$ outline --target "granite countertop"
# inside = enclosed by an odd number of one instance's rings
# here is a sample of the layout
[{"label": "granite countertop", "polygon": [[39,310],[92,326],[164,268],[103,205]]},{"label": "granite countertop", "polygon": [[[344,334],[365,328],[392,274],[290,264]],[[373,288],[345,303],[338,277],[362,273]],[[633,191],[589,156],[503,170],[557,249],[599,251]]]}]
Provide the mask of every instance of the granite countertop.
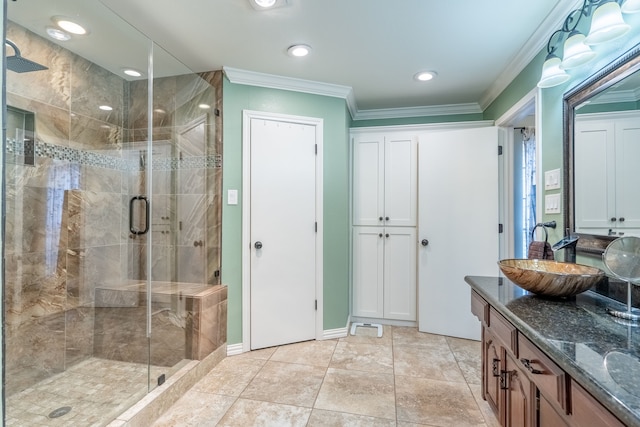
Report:
[{"label": "granite countertop", "polygon": [[538,347],[549,356],[577,382],[627,425],[640,427],[640,326],[633,326],[606,313],[606,308],[613,305],[626,311],[626,306],[591,291],[566,299],[548,299],[529,293],[505,278],[493,277],[467,276],[465,281]]}]

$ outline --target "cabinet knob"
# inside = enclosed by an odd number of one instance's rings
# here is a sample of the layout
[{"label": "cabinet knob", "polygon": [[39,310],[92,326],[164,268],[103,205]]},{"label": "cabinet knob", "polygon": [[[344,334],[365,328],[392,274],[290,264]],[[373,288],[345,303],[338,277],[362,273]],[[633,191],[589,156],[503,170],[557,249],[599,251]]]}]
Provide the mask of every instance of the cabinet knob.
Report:
[{"label": "cabinet knob", "polygon": [[422,239],[421,241],[421,245],[423,246],[427,246],[429,243],[430,242],[426,239]]},{"label": "cabinet knob", "polygon": [[379,221],[383,221],[383,217],[381,215],[379,218]]},{"label": "cabinet knob", "polygon": [[616,222],[617,220],[617,218],[613,217],[610,219],[612,222]]},{"label": "cabinet knob", "polygon": [[389,216],[385,217],[385,221],[389,221],[391,219],[388,217]]},{"label": "cabinet knob", "polygon": [[261,249],[263,246],[262,242],[258,241],[256,243],[255,241],[254,247],[257,249]]},{"label": "cabinet knob", "polygon": [[382,238],[383,236],[383,234],[381,233],[379,233],[379,237]]},{"label": "cabinet knob", "polygon": [[385,236],[387,238],[389,238],[389,233],[386,233]]},{"label": "cabinet knob", "polygon": [[625,220],[625,218],[624,217],[620,217],[619,220],[619,222],[624,222]]}]

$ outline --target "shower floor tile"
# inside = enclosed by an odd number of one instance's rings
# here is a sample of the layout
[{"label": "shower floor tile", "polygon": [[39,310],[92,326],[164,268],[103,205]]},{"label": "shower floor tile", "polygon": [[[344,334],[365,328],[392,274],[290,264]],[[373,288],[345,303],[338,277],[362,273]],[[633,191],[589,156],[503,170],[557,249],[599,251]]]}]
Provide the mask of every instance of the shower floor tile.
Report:
[{"label": "shower floor tile", "polygon": [[[6,426],[104,426],[143,397],[147,392],[148,371],[146,365],[92,358],[78,364],[65,371],[11,396],[6,398]],[[162,373],[168,373],[175,368],[161,367],[151,367],[151,378],[155,378]],[[49,415],[56,411],[63,412],[66,407],[71,408],[67,413],[56,418]]]}]

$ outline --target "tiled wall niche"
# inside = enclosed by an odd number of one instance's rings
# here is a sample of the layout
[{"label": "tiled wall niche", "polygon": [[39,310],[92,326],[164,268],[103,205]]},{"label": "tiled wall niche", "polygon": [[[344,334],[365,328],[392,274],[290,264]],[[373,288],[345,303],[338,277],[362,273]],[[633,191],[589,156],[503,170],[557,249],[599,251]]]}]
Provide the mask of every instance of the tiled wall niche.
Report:
[{"label": "tiled wall niche", "polygon": [[[154,79],[153,154],[147,153],[147,80],[130,82],[8,21],[7,36],[19,46],[24,56],[50,67],[47,71],[20,74],[7,72],[7,105],[35,113],[36,166],[24,165],[22,145],[6,140],[6,168],[5,295],[6,392],[9,396],[90,357],[125,359],[146,349],[145,322],[147,295],[136,287],[147,278],[146,250],[152,250],[152,312],[152,365],[171,366],[179,359],[202,358],[226,341],[226,290],[219,284],[221,207],[221,116],[213,112],[221,110],[221,71]],[[152,179],[151,236],[133,236],[129,231],[129,199],[134,195],[146,195],[147,180]],[[201,287],[200,292],[216,295],[193,302],[193,285]],[[127,302],[122,305],[104,295],[116,292]],[[115,107],[108,113],[95,108],[102,102]],[[197,105],[207,102],[212,109],[202,111]],[[123,336],[112,331],[130,331]],[[219,323],[202,325],[203,320]]]}]

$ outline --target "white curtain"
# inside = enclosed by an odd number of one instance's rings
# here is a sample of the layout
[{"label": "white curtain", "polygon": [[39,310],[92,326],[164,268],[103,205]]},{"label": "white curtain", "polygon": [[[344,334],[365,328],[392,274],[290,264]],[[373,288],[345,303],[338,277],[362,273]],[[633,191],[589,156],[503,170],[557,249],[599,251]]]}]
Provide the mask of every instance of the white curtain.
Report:
[{"label": "white curtain", "polygon": [[537,223],[536,214],[536,150],[535,133],[534,128],[525,128],[521,130],[523,139],[524,189],[524,224],[526,231],[526,248],[528,248],[532,240],[531,233]]}]

